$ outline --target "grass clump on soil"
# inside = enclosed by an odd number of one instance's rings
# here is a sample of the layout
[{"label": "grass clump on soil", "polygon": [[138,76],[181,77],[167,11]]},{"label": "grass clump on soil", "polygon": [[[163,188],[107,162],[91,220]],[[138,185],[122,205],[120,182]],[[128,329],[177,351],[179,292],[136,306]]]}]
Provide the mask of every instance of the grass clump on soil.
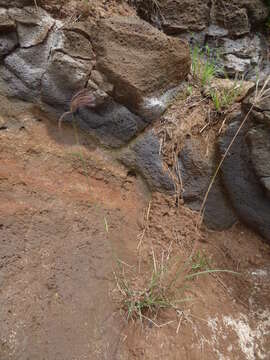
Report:
[{"label": "grass clump on soil", "polygon": [[[226,88],[220,89],[211,86],[211,85],[215,78],[222,76],[223,77],[227,78],[226,74],[224,70],[219,63],[219,56],[211,53],[210,49],[206,44],[205,51],[201,50],[196,44],[191,51],[191,74],[197,85],[202,88],[202,92],[204,92],[204,89],[209,88],[208,95],[212,102],[216,111],[219,112],[230,107],[234,103],[241,92],[242,88],[236,75],[233,86],[227,90]],[[192,92],[192,88],[189,84],[187,91],[191,96]]]},{"label": "grass clump on soil", "polygon": [[118,270],[114,272],[116,285],[120,298],[121,307],[126,315],[127,320],[139,320],[142,322],[146,320],[158,327],[163,326],[156,323],[161,310],[171,309],[177,312],[182,310],[184,304],[194,299],[185,295],[191,283],[191,280],[196,280],[199,276],[213,273],[224,272],[234,274],[238,273],[229,270],[211,269],[205,255],[199,252],[193,257],[187,261],[181,261],[178,259],[171,259],[169,254],[162,253],[159,260],[152,249],[151,271],[142,273],[135,268],[128,265],[118,260]]},{"label": "grass clump on soil", "polygon": [[210,88],[209,92],[211,99],[212,100],[216,111],[219,112],[229,107],[234,104],[237,98],[241,92],[242,88],[241,84],[238,84],[237,79],[233,84],[232,88],[228,89],[222,89],[222,90],[214,88]]}]

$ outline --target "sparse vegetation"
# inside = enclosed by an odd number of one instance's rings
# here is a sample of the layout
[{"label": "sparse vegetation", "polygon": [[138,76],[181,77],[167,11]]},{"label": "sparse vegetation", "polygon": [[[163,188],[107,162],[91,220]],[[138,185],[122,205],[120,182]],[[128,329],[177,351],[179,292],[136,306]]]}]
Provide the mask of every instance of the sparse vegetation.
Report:
[{"label": "sparse vegetation", "polygon": [[165,309],[171,309],[178,311],[182,309],[184,303],[194,300],[193,298],[186,296],[187,289],[191,286],[190,281],[195,279],[202,275],[206,275],[211,273],[224,272],[235,274],[239,274],[229,270],[210,269],[208,260],[205,255],[199,252],[188,261],[181,261],[178,259],[171,259],[169,254],[162,253],[159,260],[152,249],[152,267],[148,277],[144,278],[144,274],[140,273],[137,269],[126,264],[118,260],[118,271],[114,272],[117,289],[120,295],[121,306],[125,313],[128,320],[135,320],[139,319],[142,323],[144,319],[158,326],[157,319],[160,312]]},{"label": "sparse vegetation", "polygon": [[219,113],[222,109],[225,109],[229,107],[235,102],[241,91],[242,87],[238,82],[235,82],[233,87],[230,89],[222,89],[210,88],[209,92],[215,108]]},{"label": "sparse vegetation", "polygon": [[202,86],[206,86],[206,85],[210,84],[211,80],[216,76],[219,71],[220,73],[220,69],[217,64],[216,60],[211,54],[210,50],[208,46],[205,47],[205,51],[203,52],[196,44],[191,51],[191,72],[194,78],[201,82]]}]

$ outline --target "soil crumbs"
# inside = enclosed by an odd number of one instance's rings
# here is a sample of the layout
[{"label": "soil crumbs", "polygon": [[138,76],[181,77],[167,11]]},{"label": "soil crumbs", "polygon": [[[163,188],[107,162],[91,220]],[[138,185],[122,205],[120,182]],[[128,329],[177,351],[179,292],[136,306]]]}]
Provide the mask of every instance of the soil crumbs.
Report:
[{"label": "soil crumbs", "polygon": [[[270,248],[255,234],[240,224],[225,232],[213,232],[206,229],[196,230],[197,215],[181,205],[176,207],[174,198],[159,194],[150,195],[140,178],[135,176],[114,161],[113,155],[96,147],[95,143],[80,133],[80,145],[75,141],[72,128],[66,125],[60,133],[55,123],[31,105],[18,102],[11,102],[1,96],[0,129],[0,240],[1,244],[0,261],[0,359],[40,360],[127,359],[220,359],[270,359]],[[160,311],[152,323],[149,319],[126,322],[126,316],[114,296],[117,292],[114,276],[115,265],[119,260],[136,268],[140,259],[142,269],[136,274],[138,283],[151,274],[153,252],[158,260],[165,254],[185,260],[194,248],[196,243],[196,254],[202,254],[211,268],[232,270],[241,274],[211,273],[193,278],[184,293],[190,299],[174,309]]]}]

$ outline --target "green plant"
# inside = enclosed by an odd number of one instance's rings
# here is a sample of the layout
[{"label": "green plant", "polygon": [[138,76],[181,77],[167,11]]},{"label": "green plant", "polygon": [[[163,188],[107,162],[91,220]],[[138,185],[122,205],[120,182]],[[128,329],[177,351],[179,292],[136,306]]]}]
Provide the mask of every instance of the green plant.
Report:
[{"label": "green plant", "polygon": [[233,87],[229,89],[222,89],[210,88],[209,92],[212,100],[214,104],[216,111],[220,112],[223,109],[225,109],[232,105],[236,100],[240,93],[241,93],[242,85],[236,82],[235,82]]},{"label": "green plant", "polygon": [[198,46],[196,44],[191,51],[191,72],[193,76],[194,77],[201,82],[202,86],[209,84],[218,71],[218,67],[216,63],[216,59],[212,56],[211,55],[210,49],[207,45],[205,48],[205,51],[200,50]]},{"label": "green plant", "polygon": [[198,252],[193,256],[191,266],[191,270],[194,271],[201,271],[210,269],[209,261],[204,253],[199,252],[201,251],[196,251]]},{"label": "green plant", "polygon": [[137,272],[136,268],[129,266],[118,260],[118,271],[114,273],[117,289],[121,296],[121,306],[125,312],[128,320],[134,320],[138,319],[142,322],[145,318],[157,326],[156,321],[157,317],[160,311],[168,308],[178,311],[181,304],[194,299],[185,297],[185,292],[188,287],[189,281],[195,279],[201,275],[206,275],[211,273],[222,272],[237,274],[236,272],[225,270],[210,270],[206,257],[199,252],[193,257],[191,262],[188,261],[184,263],[179,261],[171,262],[162,255],[159,262],[152,250],[152,268],[148,277],[140,285],[139,280],[142,280],[142,275]]}]

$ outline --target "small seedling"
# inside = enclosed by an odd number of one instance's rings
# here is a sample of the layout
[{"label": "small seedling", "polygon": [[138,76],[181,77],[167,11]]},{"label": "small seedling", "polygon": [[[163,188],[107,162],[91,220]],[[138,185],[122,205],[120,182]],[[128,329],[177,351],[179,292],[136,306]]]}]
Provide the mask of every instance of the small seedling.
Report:
[{"label": "small seedling", "polygon": [[194,256],[192,260],[192,262],[191,267],[192,271],[199,271],[206,270],[210,269],[209,262],[205,254],[198,251]]}]

